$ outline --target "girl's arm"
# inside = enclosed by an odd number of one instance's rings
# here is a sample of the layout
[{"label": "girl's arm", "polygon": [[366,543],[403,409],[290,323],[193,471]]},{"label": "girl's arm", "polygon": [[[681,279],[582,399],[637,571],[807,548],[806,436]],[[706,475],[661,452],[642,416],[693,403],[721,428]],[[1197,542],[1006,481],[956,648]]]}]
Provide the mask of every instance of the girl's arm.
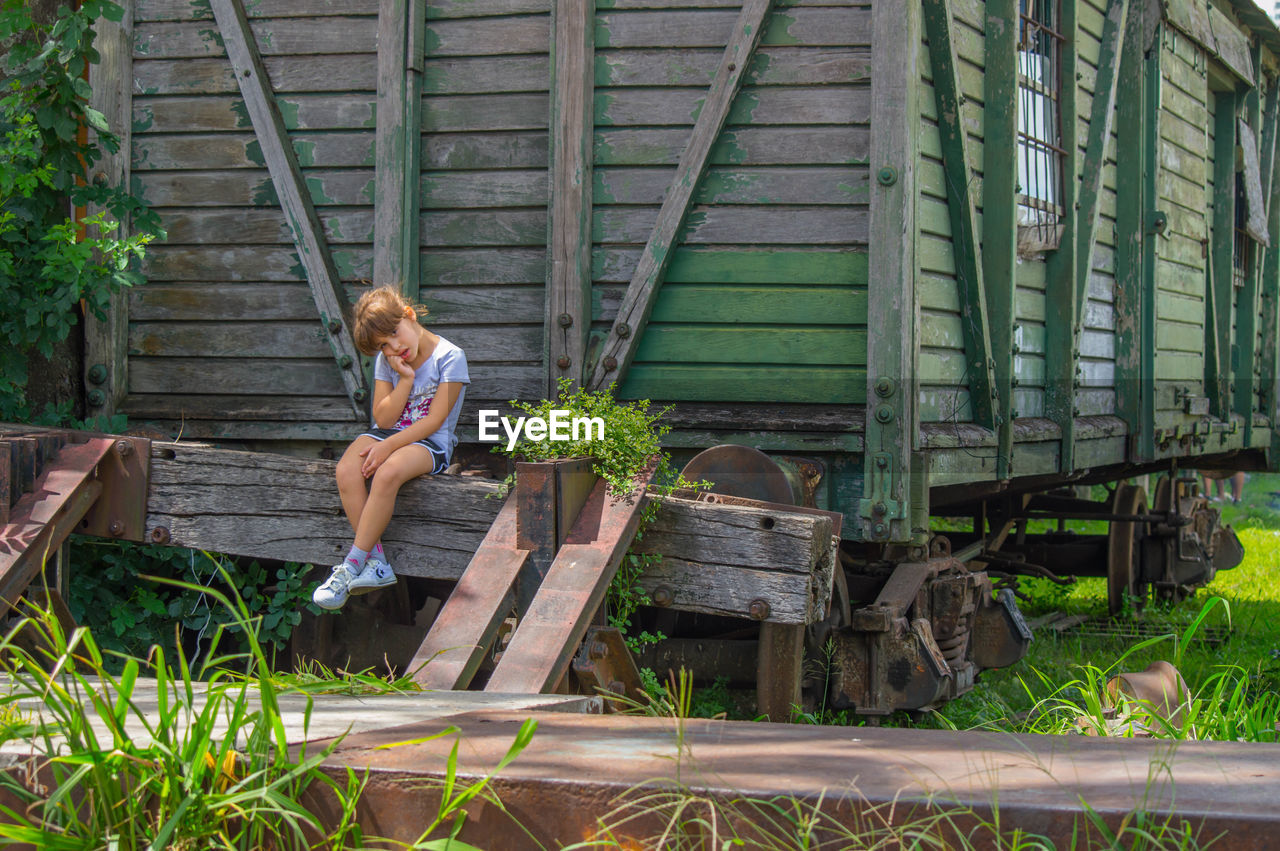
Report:
[{"label": "girl's arm", "polygon": [[[374,387],[374,400],[372,410],[374,422],[379,428],[391,428],[398,421],[406,406],[414,383],[413,371],[406,366],[401,369],[401,363],[398,358],[387,359],[394,370],[400,373],[400,381],[393,387],[389,381],[375,380]],[[408,375],[403,371],[408,370]]]},{"label": "girl's arm", "polygon": [[426,416],[388,438],[375,444],[364,451],[365,460],[361,470],[367,478],[398,448],[424,439],[437,432],[447,419],[461,392],[463,384],[459,382],[443,382],[438,387]]}]

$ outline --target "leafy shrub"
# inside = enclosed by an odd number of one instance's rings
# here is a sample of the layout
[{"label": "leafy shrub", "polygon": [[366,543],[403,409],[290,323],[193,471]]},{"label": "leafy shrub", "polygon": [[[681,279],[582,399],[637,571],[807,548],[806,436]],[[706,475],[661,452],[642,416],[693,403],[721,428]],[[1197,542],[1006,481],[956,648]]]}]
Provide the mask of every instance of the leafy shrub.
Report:
[{"label": "leafy shrub", "polygon": [[[51,357],[54,346],[67,338],[76,321],[77,306],[102,319],[111,295],[139,281],[135,266],[146,244],[161,233],[158,217],[124,189],[86,178],[104,154],[97,143],[85,140],[80,129],[92,127],[100,144],[110,153],[118,151],[119,142],[106,125],[103,115],[87,105],[91,89],[84,78],[89,64],[100,58],[92,46],[94,21],[103,16],[118,21],[124,10],[108,0],[84,0],[77,10],[63,5],[51,25],[36,21],[25,0],[0,0],[0,42],[10,44],[3,69],[7,78],[0,101],[0,323],[0,334],[10,344],[0,349],[0,420],[27,421],[32,415],[26,399],[27,358],[33,351]],[[67,215],[68,208],[96,205],[106,210],[78,222]],[[129,235],[122,234],[121,221],[132,229]]]}]

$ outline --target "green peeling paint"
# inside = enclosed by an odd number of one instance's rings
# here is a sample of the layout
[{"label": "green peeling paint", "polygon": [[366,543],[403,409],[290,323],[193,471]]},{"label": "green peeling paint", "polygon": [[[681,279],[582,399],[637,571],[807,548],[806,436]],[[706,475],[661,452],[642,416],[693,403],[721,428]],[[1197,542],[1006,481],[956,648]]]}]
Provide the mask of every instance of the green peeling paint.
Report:
[{"label": "green peeling paint", "polygon": [[361,195],[371,204],[376,204],[376,180],[371,178],[365,185],[361,191]]},{"label": "green peeling paint", "polygon": [[315,166],[315,142],[307,140],[293,140],[292,144],[294,148],[299,166]]},{"label": "green peeling paint", "polygon": [[202,29],[197,32],[203,42],[214,45],[221,50],[225,50],[225,45],[220,33],[215,29]]},{"label": "green peeling paint", "polygon": [[245,145],[245,154],[247,159],[256,165],[265,166],[265,158],[262,152],[259,141],[255,138]]},{"label": "green peeling paint", "polygon": [[281,115],[283,122],[288,129],[297,129],[299,126],[299,107],[298,102],[276,98],[277,107]]},{"label": "green peeling paint", "polygon": [[790,28],[795,22],[795,18],[788,14],[775,12],[770,18],[761,37],[761,43],[768,45],[802,45],[802,40],[798,37],[791,34]]},{"label": "green peeling paint", "polygon": [[265,207],[280,206],[280,201],[275,189],[274,185],[270,178],[265,178],[252,187],[251,192],[251,203],[255,206]]},{"label": "green peeling paint", "polygon": [[338,201],[327,195],[322,178],[315,177],[305,177],[305,181],[308,191],[313,203],[319,205],[334,205]]},{"label": "green peeling paint", "polygon": [[232,99],[231,106],[231,110],[236,117],[236,128],[252,128],[252,122],[247,110],[247,106],[243,99]]}]

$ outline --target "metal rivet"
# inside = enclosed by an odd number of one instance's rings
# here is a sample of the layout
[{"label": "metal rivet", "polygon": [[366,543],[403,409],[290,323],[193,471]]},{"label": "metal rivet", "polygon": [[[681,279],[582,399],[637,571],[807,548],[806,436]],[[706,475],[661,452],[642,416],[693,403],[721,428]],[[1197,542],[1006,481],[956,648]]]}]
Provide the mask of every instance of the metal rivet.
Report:
[{"label": "metal rivet", "polygon": [[631,330],[628,324],[620,322],[615,327],[615,332],[619,338],[626,338],[630,336]]},{"label": "metal rivet", "polygon": [[119,537],[124,531],[124,523],[118,519],[112,519],[108,526],[108,531],[111,536]]},{"label": "metal rivet", "polygon": [[606,371],[614,371],[617,367],[617,359],[611,356],[603,358],[603,365]]},{"label": "metal rivet", "polygon": [[571,327],[573,323],[573,317],[567,313],[561,313],[558,317],[558,324],[563,328]]},{"label": "metal rivet", "polygon": [[608,649],[606,644],[602,641],[593,641],[589,648],[588,654],[589,658],[597,660],[601,659],[608,655]]},{"label": "metal rivet", "polygon": [[755,599],[749,605],[748,611],[752,619],[762,621],[768,618],[771,613],[771,607],[769,603],[762,599]]},{"label": "metal rivet", "polygon": [[736,71],[736,63],[730,62],[727,66],[727,70],[730,72]]},{"label": "metal rivet", "polygon": [[330,333],[337,334],[342,330],[342,322],[336,318],[328,320],[328,329]]},{"label": "metal rivet", "polygon": [[87,377],[91,383],[98,384],[102,384],[106,382],[109,377],[109,373],[107,367],[103,364],[94,364],[88,371]]},{"label": "metal rivet", "polygon": [[115,445],[115,449],[118,454],[123,457],[129,457],[132,453],[134,448],[132,443],[130,441],[122,439],[117,441]]},{"label": "metal rivet", "polygon": [[887,397],[893,394],[896,388],[895,382],[890,378],[886,376],[882,376],[877,379],[875,386],[875,390],[876,394],[882,397]]},{"label": "metal rivet", "polygon": [[364,401],[367,395],[366,389],[362,388],[357,388],[352,395],[356,402],[360,402]]},{"label": "metal rivet", "polygon": [[569,368],[571,364],[571,359],[565,355],[561,355],[556,362],[559,369],[564,370]]},{"label": "metal rivet", "polygon": [[91,389],[87,395],[87,400],[91,406],[99,407],[104,405],[106,401],[106,395],[102,390],[96,389]]},{"label": "metal rivet", "polygon": [[243,77],[247,78],[251,76],[251,70],[247,68],[243,70],[242,75]]},{"label": "metal rivet", "polygon": [[877,421],[883,424],[887,424],[893,421],[895,417],[895,412],[892,406],[886,404],[882,404],[876,407],[875,416]]},{"label": "metal rivet", "polygon": [[891,166],[884,166],[877,172],[877,181],[884,186],[891,186],[897,182],[898,176],[897,170]]},{"label": "metal rivet", "polygon": [[338,362],[341,368],[348,369],[352,367],[353,360],[351,356],[343,354],[338,358]]},{"label": "metal rivet", "polygon": [[166,526],[157,526],[151,530],[149,537],[152,542],[158,544],[166,544],[171,540],[170,531]]},{"label": "metal rivet", "polygon": [[669,587],[664,585],[656,588],[652,594],[652,600],[655,606],[662,607],[669,607],[674,601],[674,596],[672,591]]},{"label": "metal rivet", "polygon": [[873,528],[873,535],[877,538],[884,538],[888,536],[888,529],[885,523],[877,523]]}]

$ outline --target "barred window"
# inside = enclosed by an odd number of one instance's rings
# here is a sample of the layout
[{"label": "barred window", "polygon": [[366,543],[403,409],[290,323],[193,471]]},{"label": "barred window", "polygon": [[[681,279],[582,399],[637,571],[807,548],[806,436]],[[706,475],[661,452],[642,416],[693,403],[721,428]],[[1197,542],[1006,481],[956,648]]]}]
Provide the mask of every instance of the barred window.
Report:
[{"label": "barred window", "polygon": [[1017,158],[1019,250],[1025,252],[1056,248],[1061,237],[1062,166],[1064,154],[1059,106],[1061,91],[1061,59],[1065,39],[1061,32],[1060,0],[1020,0],[1020,24],[1018,44],[1018,143]]}]

